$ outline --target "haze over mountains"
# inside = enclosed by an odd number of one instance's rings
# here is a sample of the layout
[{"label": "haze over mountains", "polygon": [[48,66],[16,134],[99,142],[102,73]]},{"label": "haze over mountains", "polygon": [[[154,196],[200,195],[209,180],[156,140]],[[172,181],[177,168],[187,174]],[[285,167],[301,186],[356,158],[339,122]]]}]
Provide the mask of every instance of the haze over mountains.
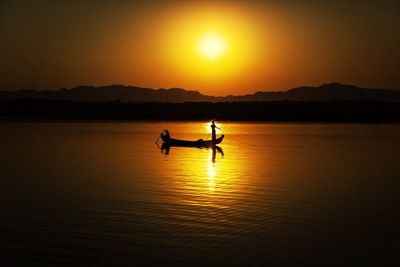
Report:
[{"label": "haze over mountains", "polygon": [[191,91],[178,88],[164,89],[159,89],[143,88],[131,86],[115,85],[97,87],[89,86],[81,86],[69,89],[39,91],[33,90],[5,91],[0,91],[0,98],[7,99],[35,99],[58,100],[68,100],[86,102],[106,102],[119,100],[123,102],[224,102],[247,101],[282,101],[286,100],[291,101],[325,101],[340,100],[365,101],[400,102],[400,91],[383,89],[372,89],[360,88],[356,86],[337,83],[331,83],[329,84],[324,84],[318,87],[311,87],[305,86],[291,89],[287,91],[260,91],[249,95],[219,97],[204,95],[196,91]]}]

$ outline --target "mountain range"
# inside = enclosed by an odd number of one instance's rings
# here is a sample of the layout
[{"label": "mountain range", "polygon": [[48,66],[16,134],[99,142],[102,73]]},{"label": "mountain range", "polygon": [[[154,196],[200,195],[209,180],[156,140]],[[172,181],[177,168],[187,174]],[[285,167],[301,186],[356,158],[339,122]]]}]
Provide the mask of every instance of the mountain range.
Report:
[{"label": "mountain range", "polygon": [[394,90],[380,89],[362,88],[352,85],[336,83],[330,83],[315,87],[306,86],[294,88],[287,91],[259,91],[253,94],[243,95],[237,96],[231,95],[219,97],[204,95],[197,91],[186,90],[181,88],[159,89],[144,88],[131,86],[115,85],[97,87],[91,86],[81,86],[69,89],[51,90],[40,91],[39,90],[0,91],[0,98],[7,99],[35,99],[58,100],[68,100],[84,102],[107,102],[112,101],[133,102],[217,102],[259,101],[261,102],[276,101],[329,101],[336,100],[367,101],[400,102],[400,91]]}]

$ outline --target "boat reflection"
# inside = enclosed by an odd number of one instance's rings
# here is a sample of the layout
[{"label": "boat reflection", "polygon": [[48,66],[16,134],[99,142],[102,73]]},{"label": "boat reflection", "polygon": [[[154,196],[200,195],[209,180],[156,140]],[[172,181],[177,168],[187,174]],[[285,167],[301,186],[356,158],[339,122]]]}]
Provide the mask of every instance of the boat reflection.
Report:
[{"label": "boat reflection", "polygon": [[224,155],[224,153],[222,148],[218,146],[215,146],[211,148],[212,150],[212,157],[211,161],[214,163],[215,163],[216,157],[216,153],[217,151],[220,155],[221,153],[222,158]]},{"label": "boat reflection", "polygon": [[[211,149],[212,151],[212,153],[211,162],[215,163],[216,159],[217,152],[223,156],[224,156],[224,152],[222,148],[216,145],[209,148],[204,148],[207,149]],[[164,155],[169,155],[172,146],[167,144],[168,143],[163,143],[160,149],[161,149],[162,152],[166,154]]]}]

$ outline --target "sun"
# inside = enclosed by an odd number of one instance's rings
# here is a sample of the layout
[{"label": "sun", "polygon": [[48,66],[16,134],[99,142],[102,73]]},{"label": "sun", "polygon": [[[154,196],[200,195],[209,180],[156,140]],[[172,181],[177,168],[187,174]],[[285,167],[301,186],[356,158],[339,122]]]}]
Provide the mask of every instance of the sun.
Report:
[{"label": "sun", "polygon": [[223,55],[226,49],[226,43],[224,39],[224,38],[219,35],[215,34],[211,33],[213,34],[208,34],[203,36],[199,41],[198,46],[199,52],[205,57],[209,59],[215,59]]}]

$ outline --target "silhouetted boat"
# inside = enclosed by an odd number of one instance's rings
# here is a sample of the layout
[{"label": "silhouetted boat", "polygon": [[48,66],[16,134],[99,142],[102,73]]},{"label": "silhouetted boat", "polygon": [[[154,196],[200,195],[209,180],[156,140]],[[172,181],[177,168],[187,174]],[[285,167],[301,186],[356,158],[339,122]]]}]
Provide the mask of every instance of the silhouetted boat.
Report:
[{"label": "silhouetted boat", "polygon": [[168,131],[164,131],[161,135],[161,138],[165,144],[162,145],[167,146],[190,147],[195,147],[200,148],[204,147],[205,148],[209,148],[221,143],[223,141],[224,135],[222,135],[213,142],[213,140],[207,140],[199,139],[195,141],[183,140],[171,138]]}]

